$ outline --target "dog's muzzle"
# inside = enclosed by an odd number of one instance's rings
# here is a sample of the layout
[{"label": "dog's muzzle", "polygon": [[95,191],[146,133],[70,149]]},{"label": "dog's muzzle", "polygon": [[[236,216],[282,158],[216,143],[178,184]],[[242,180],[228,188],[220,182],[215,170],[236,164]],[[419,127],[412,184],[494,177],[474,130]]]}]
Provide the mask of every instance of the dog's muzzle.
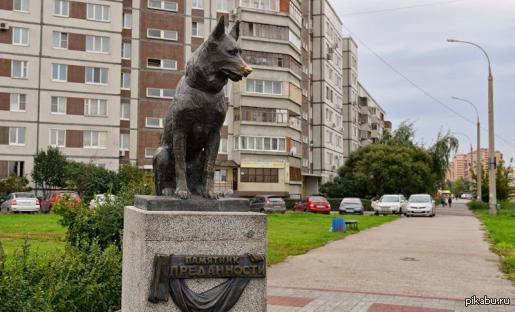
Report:
[{"label": "dog's muzzle", "polygon": [[240,67],[240,73],[245,77],[247,77],[251,72],[252,74],[253,69],[248,64],[244,64],[244,65]]}]

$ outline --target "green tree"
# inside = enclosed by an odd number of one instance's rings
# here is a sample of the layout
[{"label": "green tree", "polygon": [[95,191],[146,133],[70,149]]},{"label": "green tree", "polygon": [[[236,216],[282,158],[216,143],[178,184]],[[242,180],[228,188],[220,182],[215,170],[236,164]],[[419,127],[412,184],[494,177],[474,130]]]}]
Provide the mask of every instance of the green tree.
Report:
[{"label": "green tree", "polygon": [[49,147],[46,151],[42,150],[38,152],[34,159],[34,167],[31,175],[33,180],[37,187],[42,188],[45,192],[50,189],[61,188],[65,186],[65,174],[68,161],[58,148]]},{"label": "green tree", "polygon": [[392,146],[397,146],[408,147],[410,148],[415,147],[414,139],[415,133],[414,122],[403,121],[396,130],[391,133],[389,132],[385,132],[383,137],[380,143],[385,145]]},{"label": "green tree", "polygon": [[439,132],[436,143],[429,148],[429,152],[431,156],[432,160],[432,169],[435,176],[436,186],[438,188],[442,188],[445,184],[445,179],[447,171],[449,167],[450,155],[458,150],[459,143],[458,139],[448,133],[443,135]]},{"label": "green tree", "polygon": [[387,193],[401,193],[407,195],[415,193],[433,193],[434,189],[434,177],[431,166],[432,160],[430,154],[422,148],[399,146],[391,146],[380,144],[372,144],[354,151],[349,157],[344,166],[339,169],[339,176],[332,182],[324,185],[323,190],[327,192],[329,197],[338,197],[353,196],[367,198],[378,196]]},{"label": "green tree", "polygon": [[117,193],[119,188],[119,180],[116,172],[102,168],[90,163],[84,163],[71,161],[66,165],[65,178],[67,188],[76,190],[79,194],[85,203],[92,199],[95,194],[113,193]]},{"label": "green tree", "polygon": [[[503,161],[497,166],[496,175],[496,184],[497,200],[503,200],[508,199],[512,190],[510,184],[510,180],[509,175],[512,171],[511,167],[506,167]],[[482,201],[487,202],[489,201],[489,175],[487,171],[481,168],[482,172]],[[478,195],[477,194],[477,176],[475,171],[471,170],[472,180],[472,187],[474,191],[474,196]]]}]

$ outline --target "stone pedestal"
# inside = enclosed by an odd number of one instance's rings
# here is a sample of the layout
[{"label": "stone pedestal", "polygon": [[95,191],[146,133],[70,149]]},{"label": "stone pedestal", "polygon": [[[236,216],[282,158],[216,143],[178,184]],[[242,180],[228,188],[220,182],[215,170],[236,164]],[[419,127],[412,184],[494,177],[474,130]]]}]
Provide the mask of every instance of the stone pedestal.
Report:
[{"label": "stone pedestal", "polygon": [[[122,312],[164,311],[180,311],[169,296],[167,302],[152,303],[148,301],[153,273],[154,256],[158,254],[171,255],[231,255],[260,254],[266,256],[267,240],[267,217],[263,214],[251,212],[238,212],[237,206],[242,210],[248,210],[248,203],[237,199],[212,201],[208,204],[210,211],[162,211],[166,210],[182,210],[172,208],[182,206],[180,201],[170,199],[150,197],[140,197],[135,201],[139,207],[126,207],[124,214],[122,301]],[[246,287],[238,301],[230,311],[240,312],[266,311],[266,278],[252,278]],[[190,279],[186,281],[189,288],[197,293],[201,293],[225,281],[225,279],[207,279]],[[184,203],[186,207],[194,207],[203,201]],[[230,212],[223,212],[227,206]]]}]

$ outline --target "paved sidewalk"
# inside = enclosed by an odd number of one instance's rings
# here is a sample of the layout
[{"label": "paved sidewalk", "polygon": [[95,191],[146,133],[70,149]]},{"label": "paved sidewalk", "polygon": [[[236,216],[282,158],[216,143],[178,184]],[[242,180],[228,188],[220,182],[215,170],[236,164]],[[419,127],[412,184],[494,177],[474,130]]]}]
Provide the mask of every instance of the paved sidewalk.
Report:
[{"label": "paved sidewalk", "polygon": [[[468,211],[463,203],[455,202],[452,208],[439,209],[435,218],[403,218],[329,244],[300,256],[290,258],[285,262],[273,266],[267,271],[269,290],[269,311],[355,311],[378,312],[383,311],[398,312],[419,312],[454,311],[515,311],[515,307],[470,307],[464,310],[464,298],[487,296],[491,298],[507,297],[515,301],[515,289],[510,281],[506,280],[498,268],[499,258],[490,251],[479,221]],[[410,310],[401,306],[433,308],[433,310]]]}]

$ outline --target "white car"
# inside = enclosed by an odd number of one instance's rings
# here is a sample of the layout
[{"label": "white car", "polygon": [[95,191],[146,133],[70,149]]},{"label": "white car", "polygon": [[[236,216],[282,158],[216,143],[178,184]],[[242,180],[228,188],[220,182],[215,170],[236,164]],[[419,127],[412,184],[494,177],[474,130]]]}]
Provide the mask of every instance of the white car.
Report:
[{"label": "white car", "polygon": [[[90,209],[94,209],[104,204],[107,200],[107,198],[105,194],[96,194],[92,200],[90,201],[89,206]],[[116,196],[111,194],[110,196],[109,194],[109,201],[112,202],[116,201]]]},{"label": "white car", "polygon": [[465,199],[470,200],[473,198],[472,194],[468,193],[463,193],[460,197],[461,199]]},{"label": "white car", "polygon": [[406,217],[413,216],[417,215],[434,217],[436,211],[435,206],[435,202],[430,195],[426,194],[415,194],[410,196],[405,212]]},{"label": "white car", "polygon": [[1,206],[1,211],[8,212],[38,212],[40,209],[40,205],[39,201],[33,193],[25,192],[16,192],[10,194],[6,201],[3,202]]},{"label": "white car", "polygon": [[355,213],[359,214],[363,214],[363,206],[362,202],[360,198],[354,198],[346,197],[348,198],[343,198],[340,204],[339,211],[340,214],[351,214]]},{"label": "white car", "polygon": [[383,195],[378,201],[374,201],[372,204],[373,209],[376,214],[392,214],[394,213],[401,214],[404,210],[406,206],[406,200],[403,194],[393,194],[391,195]]}]

